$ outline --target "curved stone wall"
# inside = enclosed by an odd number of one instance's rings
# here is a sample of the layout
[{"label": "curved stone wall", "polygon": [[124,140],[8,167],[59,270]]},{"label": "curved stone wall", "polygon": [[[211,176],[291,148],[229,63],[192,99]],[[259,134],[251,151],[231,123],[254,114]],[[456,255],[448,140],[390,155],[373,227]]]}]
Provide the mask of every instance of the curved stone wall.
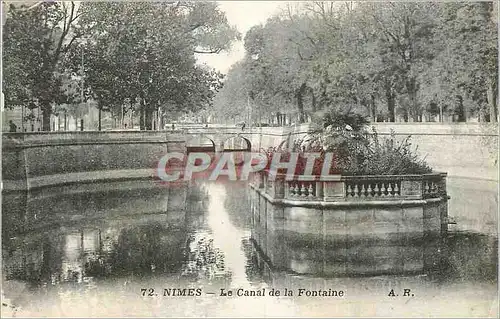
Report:
[{"label": "curved stone wall", "polygon": [[225,142],[239,136],[251,145],[252,150],[277,145],[285,139],[290,138],[292,132],[299,132],[304,127],[281,128],[264,128],[242,131],[237,128],[205,128],[198,130],[154,131],[58,132],[14,133],[2,133],[2,179],[4,191],[31,189],[53,185],[92,182],[98,180],[150,179],[155,177],[158,160],[168,152],[178,152],[185,153],[193,141],[213,139],[217,151],[222,151]]},{"label": "curved stone wall", "polygon": [[185,148],[183,142],[169,141],[165,134],[151,133],[107,133],[97,134],[89,132],[81,133],[73,133],[41,134],[4,134],[2,149],[2,178],[5,190],[10,190],[34,188],[50,185],[92,180],[102,180],[118,178],[136,178],[153,176],[156,163],[168,150]]},{"label": "curved stone wall", "polygon": [[269,195],[270,192],[254,185],[251,192],[253,227],[252,237],[256,245],[268,259],[269,263],[277,269],[294,273],[328,276],[346,276],[421,273],[431,269],[435,266],[440,234],[447,230],[447,196],[437,196],[433,198],[407,199],[395,200],[390,198],[374,201],[346,198],[329,201],[319,198],[313,201],[301,200],[276,199]]}]

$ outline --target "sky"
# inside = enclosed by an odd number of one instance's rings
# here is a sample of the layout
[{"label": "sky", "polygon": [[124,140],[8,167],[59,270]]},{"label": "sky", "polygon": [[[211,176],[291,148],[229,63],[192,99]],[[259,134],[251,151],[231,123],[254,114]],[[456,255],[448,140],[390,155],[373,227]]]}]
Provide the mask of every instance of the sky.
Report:
[{"label": "sky", "polygon": [[244,55],[243,39],[246,33],[252,26],[265,23],[267,19],[276,14],[280,13],[280,9],[287,3],[284,1],[218,1],[220,9],[225,12],[230,25],[234,25],[242,35],[242,41],[234,42],[231,52],[223,52],[219,54],[202,55],[198,55],[198,62],[206,64],[226,74],[232,64],[242,59]]}]

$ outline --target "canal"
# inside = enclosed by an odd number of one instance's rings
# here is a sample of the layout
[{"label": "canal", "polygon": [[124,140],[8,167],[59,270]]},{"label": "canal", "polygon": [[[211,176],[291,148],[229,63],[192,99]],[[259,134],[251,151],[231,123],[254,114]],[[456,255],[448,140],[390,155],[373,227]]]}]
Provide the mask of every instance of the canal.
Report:
[{"label": "canal", "polygon": [[[491,316],[498,312],[497,303],[498,238],[486,232],[452,231],[442,238],[434,239],[432,255],[423,252],[416,262],[430,262],[434,265],[429,271],[418,273],[401,273],[367,276],[362,273],[339,277],[323,277],[312,275],[300,275],[271,265],[251,238],[256,231],[252,217],[251,195],[247,184],[234,182],[225,184],[202,182],[167,187],[151,181],[131,181],[46,188],[27,193],[15,192],[3,194],[2,239],[3,270],[2,303],[2,316],[99,317],[147,316],[152,317],[184,317],[343,316]],[[347,253],[369,263],[373,254],[385,254],[383,249],[373,250],[367,242],[365,248],[352,249]],[[393,258],[391,250],[387,250],[388,258]],[[473,210],[473,204],[465,209]]]}]

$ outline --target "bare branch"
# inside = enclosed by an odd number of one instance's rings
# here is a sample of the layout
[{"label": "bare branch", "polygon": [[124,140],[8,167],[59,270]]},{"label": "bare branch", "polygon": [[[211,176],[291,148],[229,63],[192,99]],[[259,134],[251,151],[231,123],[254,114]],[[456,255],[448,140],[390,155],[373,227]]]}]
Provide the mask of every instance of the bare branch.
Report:
[{"label": "bare branch", "polygon": [[217,48],[219,49],[205,50],[196,50],[195,48],[194,53],[203,54],[217,54],[221,52],[222,50],[222,48]]},{"label": "bare branch", "polygon": [[[63,9],[63,29],[64,31],[67,27],[67,11],[66,4],[64,1],[62,5]],[[55,27],[58,24],[54,24]]]},{"label": "bare branch", "polygon": [[69,18],[69,20],[66,20],[66,13],[65,16],[65,21],[63,30],[58,42],[53,58],[52,64],[55,65],[57,62],[61,53],[63,48],[63,44],[66,37],[69,32],[71,26],[75,11],[75,3],[71,1],[71,8]]},{"label": "bare branch", "polygon": [[79,33],[75,35],[74,35],[68,44],[65,45],[64,48],[61,49],[61,53],[67,53],[74,42],[75,41],[83,36],[83,33]]},{"label": "bare branch", "polygon": [[190,32],[194,31],[200,27],[201,27],[204,25],[200,23],[195,23],[197,24],[190,25],[188,29],[188,32]]}]

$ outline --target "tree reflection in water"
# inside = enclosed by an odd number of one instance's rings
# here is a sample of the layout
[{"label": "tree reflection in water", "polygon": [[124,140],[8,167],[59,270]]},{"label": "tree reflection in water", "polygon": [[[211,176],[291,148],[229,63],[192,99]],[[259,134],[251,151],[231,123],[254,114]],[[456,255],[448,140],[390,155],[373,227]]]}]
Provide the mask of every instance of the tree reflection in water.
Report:
[{"label": "tree reflection in water", "polygon": [[221,250],[214,246],[214,241],[211,235],[205,232],[201,232],[190,235],[188,242],[188,256],[183,268],[181,276],[187,279],[222,283],[231,279],[231,273],[226,269],[225,262],[225,256]]},{"label": "tree reflection in water", "polygon": [[155,273],[172,273],[179,270],[183,262],[184,252],[182,248],[185,243],[185,232],[181,230],[168,229],[162,225],[158,224],[149,224],[127,229],[122,229],[118,238],[114,244],[113,249],[109,257],[109,263],[111,266],[111,272],[115,275],[136,275],[140,276]]},{"label": "tree reflection in water", "polygon": [[248,184],[244,182],[231,182],[231,184],[225,184],[224,188],[226,195],[224,199],[224,205],[225,209],[229,212],[229,217],[233,225],[238,228],[242,230],[246,230],[251,228],[251,217],[250,208],[249,193]]}]

